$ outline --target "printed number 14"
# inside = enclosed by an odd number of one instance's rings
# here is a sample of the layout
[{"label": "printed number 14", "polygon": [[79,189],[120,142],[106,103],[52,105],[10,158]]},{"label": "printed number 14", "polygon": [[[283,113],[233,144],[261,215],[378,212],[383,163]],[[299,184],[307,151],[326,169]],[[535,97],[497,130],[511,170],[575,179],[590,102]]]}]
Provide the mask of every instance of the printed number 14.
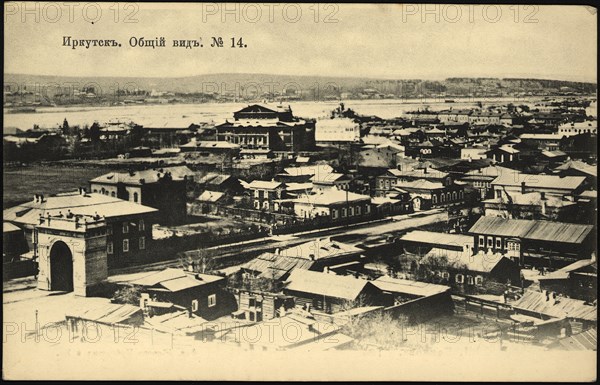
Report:
[{"label": "printed number 14", "polygon": [[247,45],[243,43],[242,38],[239,38],[237,41],[237,43],[235,38],[231,38],[231,47],[234,48],[236,47],[236,45],[240,48],[246,48],[247,46]]}]

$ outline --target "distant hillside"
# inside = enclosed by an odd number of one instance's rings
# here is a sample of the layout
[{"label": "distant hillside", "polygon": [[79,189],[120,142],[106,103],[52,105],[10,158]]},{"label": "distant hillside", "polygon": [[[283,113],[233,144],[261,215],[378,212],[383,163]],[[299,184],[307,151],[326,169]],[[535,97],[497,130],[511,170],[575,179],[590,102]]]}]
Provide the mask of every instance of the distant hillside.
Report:
[{"label": "distant hillside", "polygon": [[39,94],[48,102],[56,101],[75,90],[107,97],[111,95],[143,95],[147,97],[167,92],[177,96],[188,94],[239,95],[256,97],[269,96],[284,96],[302,99],[312,97],[317,94],[321,97],[347,97],[351,95],[363,98],[441,96],[453,97],[486,95],[543,94],[590,94],[596,92],[597,87],[595,83],[537,79],[493,78],[451,78],[441,81],[433,81],[417,79],[375,79],[363,78],[252,74],[234,74],[226,73],[173,78],[118,77],[77,77],[45,76],[18,74],[6,74],[4,86],[5,96],[16,93],[31,92]]}]

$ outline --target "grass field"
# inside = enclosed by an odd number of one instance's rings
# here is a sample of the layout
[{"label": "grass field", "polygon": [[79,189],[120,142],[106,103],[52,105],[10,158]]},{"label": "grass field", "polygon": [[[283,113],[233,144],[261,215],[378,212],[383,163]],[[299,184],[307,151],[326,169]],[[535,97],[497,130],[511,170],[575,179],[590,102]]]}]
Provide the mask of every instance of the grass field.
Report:
[{"label": "grass field", "polygon": [[84,167],[53,165],[27,165],[29,166],[4,167],[3,172],[3,209],[33,199],[33,194],[43,194],[47,196],[58,193],[73,191],[80,187],[88,187],[88,180],[110,171],[110,168],[88,166]]}]

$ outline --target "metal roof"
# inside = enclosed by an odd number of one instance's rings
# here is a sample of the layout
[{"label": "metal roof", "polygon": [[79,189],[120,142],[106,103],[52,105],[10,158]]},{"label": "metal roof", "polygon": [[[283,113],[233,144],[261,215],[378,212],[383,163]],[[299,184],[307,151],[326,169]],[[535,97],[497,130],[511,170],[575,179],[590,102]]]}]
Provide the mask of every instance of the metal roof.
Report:
[{"label": "metal roof", "polygon": [[407,294],[425,297],[445,292],[451,289],[447,286],[434,284],[415,281],[402,279],[398,279],[387,276],[382,276],[372,282],[372,283],[381,290],[390,292]]},{"label": "metal roof", "polygon": [[201,286],[207,283],[215,282],[224,279],[223,277],[211,275],[186,273],[185,271],[179,269],[167,268],[167,269],[154,273],[131,282],[131,284],[149,287],[161,285],[164,288],[172,292],[179,291],[193,287]]},{"label": "metal roof", "polygon": [[52,216],[60,214],[67,215],[69,209],[75,215],[99,215],[108,218],[119,217],[128,215],[145,214],[159,211],[153,208],[97,193],[87,193],[83,195],[77,192],[45,198],[43,202],[27,202],[3,211],[3,217],[5,221],[29,225],[38,225],[40,215],[46,216],[49,212]]},{"label": "metal roof", "polygon": [[403,235],[400,239],[404,241],[417,242],[438,245],[442,245],[464,247],[465,245],[472,246],[474,242],[473,237],[468,235],[456,234],[442,233],[426,231],[414,230]]},{"label": "metal roof", "polygon": [[568,350],[597,350],[597,329],[593,328],[571,336],[559,340],[558,343],[561,348]]},{"label": "metal roof", "polygon": [[118,323],[125,321],[142,310],[137,306],[126,304],[115,304],[109,303],[95,308],[83,310],[76,309],[66,314],[66,317],[78,318],[92,321],[105,323],[109,324]]},{"label": "metal roof", "polygon": [[513,308],[546,315],[557,318],[564,318],[564,317],[580,319],[591,321],[597,321],[597,307],[592,305],[586,305],[585,301],[563,297],[556,297],[556,302],[547,301],[545,294],[541,292],[531,290],[527,290],[521,298],[513,304]]},{"label": "metal roof", "polygon": [[286,289],[289,290],[326,296],[328,297],[339,298],[349,300],[355,300],[365,288],[366,286],[371,284],[369,281],[351,276],[341,276],[319,272],[299,269],[294,269],[291,273],[288,279],[289,284]]},{"label": "metal roof", "polygon": [[483,216],[472,226],[469,232],[475,234],[483,234],[518,238],[554,242],[577,244],[582,243],[593,229],[593,225],[586,225],[538,220],[511,219]]},{"label": "metal roof", "polygon": [[514,171],[516,172],[503,173],[496,178],[491,185],[520,186],[524,182],[527,187],[542,188],[553,188],[567,190],[575,190],[585,181],[585,177],[571,176],[566,176],[562,177],[555,175],[546,175],[524,174]]}]

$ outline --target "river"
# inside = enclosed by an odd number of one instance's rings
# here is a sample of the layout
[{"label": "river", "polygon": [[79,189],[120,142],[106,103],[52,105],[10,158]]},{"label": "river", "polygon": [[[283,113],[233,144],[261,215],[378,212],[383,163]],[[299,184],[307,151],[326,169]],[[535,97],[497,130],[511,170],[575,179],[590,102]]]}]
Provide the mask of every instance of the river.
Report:
[{"label": "river", "polygon": [[[70,125],[90,125],[95,121],[102,123],[111,120],[132,121],[145,126],[158,125],[169,123],[174,125],[207,122],[221,122],[232,117],[232,113],[250,103],[205,103],[201,104],[140,105],[101,107],[54,107],[40,108],[34,113],[4,113],[4,127],[17,127],[24,130],[32,128],[35,123],[41,127],[51,128],[62,124],[66,118]],[[376,100],[351,100],[343,102],[347,107],[354,109],[357,113],[367,115],[374,115],[384,118],[396,118],[406,112],[428,107],[432,110],[471,108],[477,106],[477,102],[481,101],[484,106],[512,103],[532,105],[542,100],[542,97],[517,98],[513,97],[489,98],[456,98],[454,103],[447,103],[442,99],[408,99],[396,100],[392,99]],[[306,118],[317,118],[325,116],[338,105],[339,101],[313,102],[302,101],[285,103],[291,105],[294,115]],[[268,106],[276,107],[279,103],[262,103]],[[595,116],[595,107],[593,112]]]}]

